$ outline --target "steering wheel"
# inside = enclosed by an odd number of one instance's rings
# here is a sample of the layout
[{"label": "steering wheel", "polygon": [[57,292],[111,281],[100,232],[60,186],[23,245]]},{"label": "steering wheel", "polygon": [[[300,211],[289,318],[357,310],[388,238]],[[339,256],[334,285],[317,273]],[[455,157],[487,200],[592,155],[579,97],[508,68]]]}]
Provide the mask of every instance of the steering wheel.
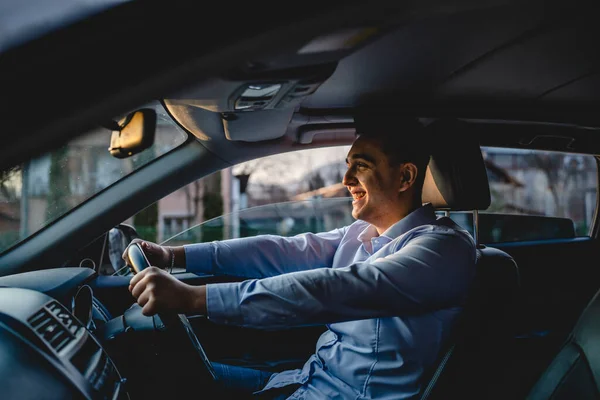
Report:
[{"label": "steering wheel", "polygon": [[[200,358],[199,363],[202,367],[200,372],[204,382],[209,381],[216,382],[217,376],[206,354],[187,317],[183,314],[171,314],[159,313],[158,316],[167,331],[175,332],[176,338],[187,338],[187,340],[192,346],[194,351],[192,353],[196,355]],[[129,263],[134,274],[138,273],[151,265],[140,247],[139,243],[134,243],[128,247],[127,252]]]}]

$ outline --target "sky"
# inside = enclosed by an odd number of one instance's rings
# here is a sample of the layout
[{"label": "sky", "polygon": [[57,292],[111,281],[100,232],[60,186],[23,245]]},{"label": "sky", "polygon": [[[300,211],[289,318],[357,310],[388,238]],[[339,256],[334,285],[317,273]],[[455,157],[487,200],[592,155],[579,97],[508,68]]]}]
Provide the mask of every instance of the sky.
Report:
[{"label": "sky", "polygon": [[344,161],[351,146],[338,146],[336,147],[318,148],[298,151],[275,155],[255,160],[235,166],[233,170],[234,174],[238,173],[248,167],[252,168],[258,166],[251,174],[250,184],[272,184],[283,185],[298,181],[310,172],[318,168],[327,164]]}]

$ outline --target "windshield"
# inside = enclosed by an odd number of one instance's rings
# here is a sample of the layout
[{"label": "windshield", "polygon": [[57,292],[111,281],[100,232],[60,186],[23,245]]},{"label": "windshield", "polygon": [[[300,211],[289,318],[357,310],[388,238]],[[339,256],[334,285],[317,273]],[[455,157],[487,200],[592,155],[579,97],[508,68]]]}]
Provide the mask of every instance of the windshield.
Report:
[{"label": "windshield", "polygon": [[108,151],[112,132],[104,128],[94,129],[59,148],[6,171],[0,172],[0,253],[29,237],[93,196],[144,165],[182,144],[187,138],[187,134],[170,118],[159,102],[146,106],[154,109],[157,113],[157,124],[154,145],[133,157],[122,159],[114,158]]}]

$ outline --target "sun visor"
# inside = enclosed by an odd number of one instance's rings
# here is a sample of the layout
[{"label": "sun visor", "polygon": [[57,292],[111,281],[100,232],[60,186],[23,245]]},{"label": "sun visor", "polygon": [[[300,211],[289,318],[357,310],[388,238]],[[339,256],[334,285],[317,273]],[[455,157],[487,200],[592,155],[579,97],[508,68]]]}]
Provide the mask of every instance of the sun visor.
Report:
[{"label": "sun visor", "polygon": [[284,109],[280,110],[267,110],[250,112],[230,113],[223,113],[223,123],[226,139],[233,141],[238,141],[255,142],[274,139],[284,136],[294,113],[294,109]]},{"label": "sun visor", "polygon": [[256,142],[280,138],[286,134],[294,113],[294,109],[273,110],[233,113],[227,112],[223,113],[207,110],[203,108],[180,104],[169,100],[165,100],[165,105],[170,114],[186,129],[201,141],[209,141],[225,137],[228,141]]}]

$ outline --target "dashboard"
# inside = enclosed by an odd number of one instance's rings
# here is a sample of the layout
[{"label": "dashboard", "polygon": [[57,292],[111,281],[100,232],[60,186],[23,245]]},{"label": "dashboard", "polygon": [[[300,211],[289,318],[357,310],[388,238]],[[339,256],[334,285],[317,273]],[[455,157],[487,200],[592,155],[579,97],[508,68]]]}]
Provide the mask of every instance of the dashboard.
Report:
[{"label": "dashboard", "polygon": [[96,276],[93,270],[85,268],[60,268],[23,273],[0,278],[0,355],[0,386],[2,390],[2,398],[69,399],[129,399],[124,387],[124,381],[114,363],[93,334],[97,323],[107,322],[110,318],[106,310],[93,296],[92,290],[88,285]]}]

